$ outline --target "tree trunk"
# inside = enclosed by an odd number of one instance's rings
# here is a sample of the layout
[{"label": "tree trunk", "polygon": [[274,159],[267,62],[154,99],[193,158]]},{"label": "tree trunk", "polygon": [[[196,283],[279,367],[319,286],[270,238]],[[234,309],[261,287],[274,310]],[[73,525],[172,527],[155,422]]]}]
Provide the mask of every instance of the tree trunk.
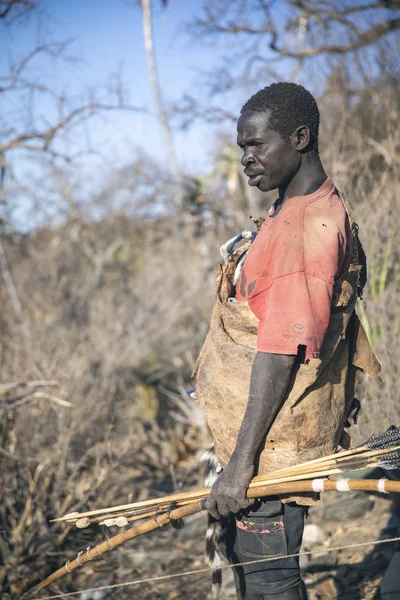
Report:
[{"label": "tree trunk", "polygon": [[[156,103],[159,121],[162,129],[170,162],[172,166],[177,184],[180,188],[182,181],[182,176],[173,146],[171,133],[163,105],[155,61],[153,40],[152,23],[151,0],[141,0],[141,4],[143,15],[143,28],[144,40],[153,92]],[[179,205],[181,204],[181,190],[178,195],[176,203]]]}]

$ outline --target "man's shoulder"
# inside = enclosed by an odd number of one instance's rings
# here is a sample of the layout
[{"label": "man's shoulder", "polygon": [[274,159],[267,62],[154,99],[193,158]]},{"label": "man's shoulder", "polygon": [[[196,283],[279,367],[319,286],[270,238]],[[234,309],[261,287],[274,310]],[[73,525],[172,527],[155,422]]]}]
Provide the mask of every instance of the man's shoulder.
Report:
[{"label": "man's shoulder", "polygon": [[350,239],[350,229],[346,210],[338,194],[334,193],[329,196],[322,197],[308,204],[304,213],[303,242],[302,250],[304,258],[304,271],[327,281],[332,281],[339,274],[348,251]]},{"label": "man's shoulder", "polygon": [[323,235],[336,234],[340,233],[345,238],[347,234],[348,224],[348,218],[347,213],[338,193],[335,190],[333,193],[325,195],[309,202],[304,202],[303,220],[304,218],[304,227],[308,230],[309,234],[322,232]]}]

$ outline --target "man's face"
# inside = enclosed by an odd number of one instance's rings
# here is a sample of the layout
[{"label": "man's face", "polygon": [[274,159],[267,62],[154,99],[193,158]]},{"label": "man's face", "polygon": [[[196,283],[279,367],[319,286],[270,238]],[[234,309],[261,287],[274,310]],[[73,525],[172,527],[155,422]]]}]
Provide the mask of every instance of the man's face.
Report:
[{"label": "man's face", "polygon": [[237,124],[237,142],[244,152],[240,163],[245,167],[244,172],[249,178],[249,186],[257,186],[261,191],[266,192],[283,186],[287,186],[301,165],[301,157],[292,144],[290,138],[283,138],[280,134],[269,127],[269,112],[260,112],[246,111],[241,114]]}]

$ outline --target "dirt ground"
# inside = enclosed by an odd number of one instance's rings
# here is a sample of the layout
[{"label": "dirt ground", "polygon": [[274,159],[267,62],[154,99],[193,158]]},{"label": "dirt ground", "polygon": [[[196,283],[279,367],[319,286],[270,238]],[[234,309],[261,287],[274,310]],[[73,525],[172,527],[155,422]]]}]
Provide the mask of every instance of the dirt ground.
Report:
[{"label": "dirt ground", "polygon": [[[332,553],[313,555],[303,562],[303,576],[307,586],[309,600],[370,600],[379,598],[379,585],[396,547],[394,543],[378,545],[369,545],[356,548],[345,549]],[[369,495],[360,492],[350,499],[339,493],[324,496],[321,505],[310,512],[310,522],[320,527],[325,539],[320,543],[316,543],[313,547],[334,547],[367,542],[373,540],[394,537],[398,535],[396,519],[397,506],[392,498],[386,498],[380,495]],[[329,520],[328,505],[331,509],[332,516],[341,517],[348,513],[348,517],[340,520]],[[358,516],[354,518],[350,512],[351,504],[359,507]],[[305,540],[303,547],[308,545]]]},{"label": "dirt ground", "polygon": [[[323,496],[319,506],[312,509],[306,523],[305,536],[302,550],[313,554],[301,557],[302,574],[307,586],[309,600],[376,600],[380,598],[379,585],[395,549],[395,544],[371,545],[329,553],[327,548],[359,543],[396,536],[399,530],[398,507],[390,496],[370,495],[362,492],[354,494],[327,493]],[[154,532],[127,544],[111,554],[107,560],[93,565],[92,584],[98,586],[160,576],[204,568],[204,546],[206,523],[206,514],[191,517],[181,530],[167,529]],[[156,600],[160,599],[171,600],[179,599],[206,600],[210,598],[210,573],[201,573],[106,591],[86,592],[79,596],[80,600],[101,600],[109,597],[118,600],[137,599]],[[235,598],[232,573],[227,568],[224,572],[221,600]],[[75,579],[75,589],[87,587],[88,577],[87,571],[80,587]],[[314,552],[318,549],[326,549],[326,552]]]}]

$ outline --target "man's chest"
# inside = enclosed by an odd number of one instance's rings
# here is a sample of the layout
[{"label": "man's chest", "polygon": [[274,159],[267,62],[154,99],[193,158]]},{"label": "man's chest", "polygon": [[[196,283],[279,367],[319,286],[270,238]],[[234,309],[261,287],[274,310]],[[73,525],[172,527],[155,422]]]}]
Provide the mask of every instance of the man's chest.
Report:
[{"label": "man's chest", "polygon": [[275,278],[301,269],[300,233],[297,219],[291,218],[289,213],[286,217],[283,213],[275,218],[270,218],[266,221],[254,242],[245,260],[235,293],[238,300],[246,300],[270,286]]}]

